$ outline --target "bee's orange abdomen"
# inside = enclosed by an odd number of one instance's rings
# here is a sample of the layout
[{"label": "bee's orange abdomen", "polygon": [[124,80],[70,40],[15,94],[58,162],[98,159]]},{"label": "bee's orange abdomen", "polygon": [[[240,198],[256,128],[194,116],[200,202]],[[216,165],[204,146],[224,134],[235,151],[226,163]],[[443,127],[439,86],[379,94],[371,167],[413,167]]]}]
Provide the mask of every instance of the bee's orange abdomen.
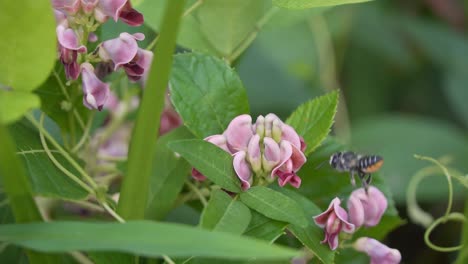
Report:
[{"label": "bee's orange abdomen", "polygon": [[383,160],[384,159],[380,160],[373,164],[367,167],[360,169],[364,172],[367,173],[373,173],[379,170],[383,164]]}]

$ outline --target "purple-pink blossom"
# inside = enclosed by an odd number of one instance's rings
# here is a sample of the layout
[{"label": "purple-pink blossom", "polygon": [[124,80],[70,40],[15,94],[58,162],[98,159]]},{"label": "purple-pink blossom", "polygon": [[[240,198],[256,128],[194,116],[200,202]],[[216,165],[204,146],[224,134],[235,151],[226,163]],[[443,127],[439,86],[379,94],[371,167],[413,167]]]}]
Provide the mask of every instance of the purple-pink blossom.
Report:
[{"label": "purple-pink blossom", "polygon": [[122,67],[123,67],[129,78],[134,81],[140,80],[148,71],[152,61],[153,53],[149,51],[139,48],[137,42],[142,40],[146,37],[141,33],[131,34],[124,32],[117,38],[105,41],[101,45],[99,49],[99,55],[103,61],[111,61],[114,66],[114,71]]},{"label": "purple-pink blossom", "polygon": [[374,226],[378,224],[387,207],[387,200],[382,192],[378,189],[376,187],[370,186],[367,194],[364,188],[360,188],[352,192],[348,200],[347,205],[349,213],[349,219],[357,228],[363,225],[369,227]]},{"label": "purple-pink blossom", "polygon": [[58,39],[60,55],[60,60],[64,66],[67,79],[74,80],[78,78],[80,71],[80,67],[77,61],[78,53],[86,53],[87,50],[85,46],[80,44],[79,38],[73,30],[69,28],[66,28],[64,24],[57,25],[56,31]]},{"label": "purple-pink blossom", "polygon": [[358,251],[366,253],[370,258],[370,264],[398,264],[401,260],[401,256],[400,252],[396,249],[389,248],[389,247],[372,238],[364,237],[360,237],[362,238],[357,239],[353,246]]},{"label": "purple-pink blossom", "polygon": [[[301,185],[301,178],[295,173],[305,164],[306,158],[303,152],[305,145],[302,139],[292,127],[284,123],[275,114],[269,114],[264,117],[259,115],[255,123],[252,123],[252,119],[250,115],[245,114],[236,117],[231,121],[223,134],[215,135],[205,138],[205,139],[221,148],[233,156],[233,167],[241,183],[242,190],[246,190],[250,188],[254,181],[254,177],[261,177],[268,181],[278,178],[278,185],[283,186],[289,184],[297,188]],[[199,178],[198,174],[193,177]]]},{"label": "purple-pink blossom", "polygon": [[324,229],[325,233],[325,239],[320,243],[324,243],[328,242],[330,249],[335,250],[338,246],[338,237],[341,231],[348,233],[353,233],[356,227],[351,223],[347,221],[348,216],[345,210],[340,205],[341,201],[337,197],[332,200],[327,210],[320,214],[314,217],[315,223],[320,227]]},{"label": "purple-pink blossom", "polygon": [[83,63],[81,66],[82,78],[83,103],[86,107],[90,109],[97,109],[101,111],[106,101],[109,96],[110,91],[109,84],[105,83],[98,79],[94,72],[94,68],[91,64],[87,63]]}]

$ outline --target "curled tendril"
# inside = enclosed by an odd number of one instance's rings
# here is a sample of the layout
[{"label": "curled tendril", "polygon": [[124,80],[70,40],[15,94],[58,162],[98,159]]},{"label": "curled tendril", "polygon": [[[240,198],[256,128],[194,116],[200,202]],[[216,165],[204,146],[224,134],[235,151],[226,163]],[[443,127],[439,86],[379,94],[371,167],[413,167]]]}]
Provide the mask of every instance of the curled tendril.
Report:
[{"label": "curled tendril", "polygon": [[[463,185],[468,188],[466,182],[468,178],[460,176],[458,172],[452,170],[450,171],[438,161],[432,158],[423,156],[415,155],[414,157],[421,160],[425,160],[433,163],[436,166],[427,167],[422,169],[416,173],[409,183],[407,191],[407,198],[408,214],[412,221],[420,224],[427,228],[424,235],[424,240],[427,246],[434,250],[442,252],[450,252],[462,249],[464,245],[449,247],[441,247],[433,244],[429,237],[431,233],[439,224],[451,221],[465,222],[466,218],[463,214],[455,212],[451,213],[453,198],[453,192],[452,177],[458,180]],[[431,215],[424,211],[418,206],[416,198],[416,191],[419,184],[425,177],[433,175],[439,172],[441,169],[447,179],[448,185],[448,200],[445,214],[441,217],[435,220]]]}]

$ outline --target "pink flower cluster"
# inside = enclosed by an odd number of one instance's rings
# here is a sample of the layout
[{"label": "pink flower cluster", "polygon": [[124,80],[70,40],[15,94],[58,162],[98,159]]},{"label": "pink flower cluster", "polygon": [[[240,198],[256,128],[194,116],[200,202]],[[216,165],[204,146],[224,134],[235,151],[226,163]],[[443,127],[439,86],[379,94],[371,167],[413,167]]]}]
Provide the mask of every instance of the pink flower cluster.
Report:
[{"label": "pink flower cluster", "polygon": [[[347,203],[349,214],[340,206],[341,202],[339,198],[334,198],[326,211],[314,217],[315,223],[325,231],[325,237],[322,243],[328,242],[330,249],[335,250],[338,246],[338,238],[341,231],[348,233],[353,233],[356,228],[363,226],[369,227],[377,225],[380,221],[387,207],[387,200],[381,191],[371,185],[366,193],[364,188],[360,188],[352,192]],[[357,240],[356,248],[361,251],[366,252],[371,258],[371,263],[386,263],[390,264],[399,263],[401,257],[398,251],[387,247],[374,239],[366,238],[361,238]]]},{"label": "pink flower cluster", "polygon": [[[289,184],[297,188],[301,185],[301,179],[296,173],[302,166],[306,162],[306,158],[303,152],[306,146],[303,140],[292,127],[284,123],[275,115],[270,113],[264,117],[259,115],[254,125],[250,115],[245,114],[237,117],[232,120],[223,134],[208,136],[205,140],[216,145],[232,155],[234,157],[233,162],[234,169],[241,182],[242,190],[248,190],[254,181],[254,175],[271,180],[278,178],[278,182],[280,186]],[[204,180],[204,176],[194,168],[191,175],[198,180]]]},{"label": "pink flower cluster", "polygon": [[131,34],[123,32],[116,39],[106,40],[98,45],[98,50],[87,55],[87,42],[97,42],[97,37],[94,33],[99,26],[110,18],[115,21],[120,20],[132,26],[140,26],[143,22],[143,15],[131,7],[130,0],[52,0],[57,23],[56,29],[60,59],[65,69],[65,73],[68,80],[77,80],[81,74],[82,78],[83,104],[90,109],[102,110],[104,104],[109,96],[110,89],[108,84],[99,79],[105,76],[98,75],[92,63],[96,63],[109,65],[112,70],[124,69],[129,79],[136,82],[141,79],[144,84],[145,76],[150,66],[153,56],[152,52],[139,48],[137,42],[143,40],[145,36],[141,33]]}]

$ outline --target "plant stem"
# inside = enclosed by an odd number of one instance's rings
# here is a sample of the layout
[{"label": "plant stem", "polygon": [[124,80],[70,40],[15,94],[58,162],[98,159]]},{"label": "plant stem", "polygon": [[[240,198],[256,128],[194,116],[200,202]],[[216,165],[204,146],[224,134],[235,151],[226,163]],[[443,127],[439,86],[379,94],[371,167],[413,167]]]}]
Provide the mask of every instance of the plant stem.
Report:
[{"label": "plant stem", "polygon": [[[16,222],[20,223],[35,222],[39,222],[43,220],[36,204],[33,199],[30,184],[20,160],[15,153],[16,149],[12,139],[10,136],[8,131],[4,125],[0,124],[0,141],[2,145],[0,149],[0,177],[2,177],[2,183],[4,190],[8,197],[11,208],[15,217]],[[30,251],[26,251],[30,263],[34,264],[39,263],[60,263],[57,256]]]},{"label": "plant stem", "polygon": [[161,114],[164,107],[165,96],[171,68],[176,39],[185,1],[183,0],[169,0],[167,4],[162,24],[157,52],[154,50],[155,57],[149,75],[147,86],[152,88],[145,90],[143,95],[133,131],[129,152],[127,173],[123,179],[117,211],[124,219],[143,219],[145,215],[151,173],[155,146],[157,141]]},{"label": "plant stem", "polygon": [[206,207],[208,203],[205,197],[195,185],[190,182],[190,180],[187,180],[185,183],[189,188],[192,191],[196,194],[203,206],[204,207]]},{"label": "plant stem", "polygon": [[335,126],[337,135],[346,142],[349,142],[350,138],[350,129],[349,120],[345,98],[339,82],[335,64],[336,60],[332,39],[325,20],[321,14],[313,15],[309,20],[309,27],[314,35],[314,39],[317,47],[317,52],[320,68],[320,79],[323,87],[329,91],[338,90],[340,99],[338,105],[336,116]]},{"label": "plant stem", "polygon": [[[94,181],[74,159],[63,149],[60,145],[35,119],[31,114],[27,114],[26,117],[45,137],[62,155],[85,179],[91,186],[93,189],[97,189],[97,185]],[[41,118],[43,118],[44,114],[42,114]]]},{"label": "plant stem", "polygon": [[230,65],[249,45],[253,42],[260,31],[264,26],[279,9],[275,6],[272,6],[258,21],[255,25],[254,28],[240,44],[233,50],[232,55],[231,53],[227,59]]},{"label": "plant stem", "polygon": [[111,208],[110,207],[106,202],[103,202],[102,205],[107,212],[112,216],[119,222],[121,223],[125,223],[125,220],[119,215]]},{"label": "plant stem", "polygon": [[94,112],[89,118],[85,128],[84,131],[84,132],[79,142],[75,146],[72,150],[73,153],[75,153],[79,150],[80,150],[82,146],[86,143],[86,141],[90,138],[89,135],[94,117]]},{"label": "plant stem", "polygon": [[[43,133],[44,129],[40,129],[39,132],[40,140],[43,148],[49,158],[56,167],[72,180],[82,187],[84,189],[90,194],[94,194],[94,190],[87,185],[72,173],[62,166],[55,158],[51,152],[47,144]],[[41,128],[43,128],[44,114],[42,114],[41,117],[40,122],[39,124]]]}]

